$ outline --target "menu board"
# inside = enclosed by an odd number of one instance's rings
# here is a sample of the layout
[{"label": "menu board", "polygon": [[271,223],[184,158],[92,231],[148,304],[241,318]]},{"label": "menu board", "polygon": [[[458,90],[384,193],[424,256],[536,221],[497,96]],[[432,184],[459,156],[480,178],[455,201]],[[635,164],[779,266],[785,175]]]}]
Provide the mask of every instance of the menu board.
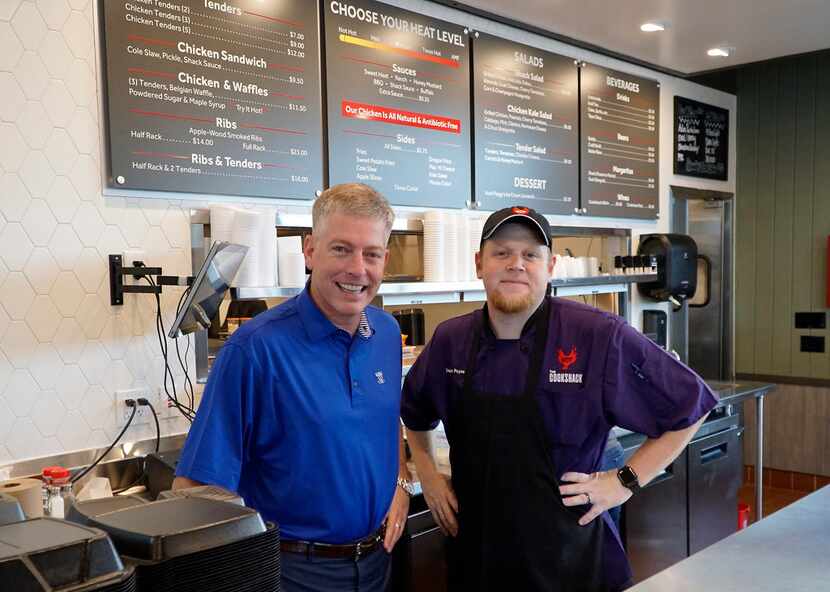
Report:
[{"label": "menu board", "polygon": [[588,215],[641,218],[656,218],[659,207],[658,179],[659,109],[659,87],[658,82],[587,64],[580,69],[581,136],[581,207]]},{"label": "menu board", "polygon": [[394,204],[433,207],[464,207],[471,193],[470,153],[470,99],[468,35],[461,27],[383,4],[369,1],[325,1],[324,15],[328,117],[330,183],[363,182],[375,187]]},{"label": "menu board", "polygon": [[709,105],[685,98],[676,96],[674,103],[674,173],[689,176],[726,181],[728,174],[728,157],[729,111],[719,107]]},{"label": "menu board", "polygon": [[476,34],[473,41],[474,109],[475,199],[481,209],[494,210],[518,204],[528,206],[547,214],[573,214],[578,204],[579,179],[578,158],[579,147],[578,132],[579,103],[578,98],[578,69],[575,60],[488,35]]},{"label": "menu board", "polygon": [[282,0],[274,3],[255,0],[133,0],[129,2],[104,1],[111,184],[132,189],[310,199],[323,185],[323,168],[320,80],[319,18],[315,0]]}]

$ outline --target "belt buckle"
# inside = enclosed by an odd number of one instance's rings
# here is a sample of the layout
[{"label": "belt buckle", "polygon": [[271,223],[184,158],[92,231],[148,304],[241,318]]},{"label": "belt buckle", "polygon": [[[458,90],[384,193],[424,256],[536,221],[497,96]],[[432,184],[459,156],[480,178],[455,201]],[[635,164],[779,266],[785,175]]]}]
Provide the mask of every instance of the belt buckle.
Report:
[{"label": "belt buckle", "polygon": [[355,546],[355,550],[353,560],[356,564],[358,562],[362,554],[362,542],[358,542]]}]

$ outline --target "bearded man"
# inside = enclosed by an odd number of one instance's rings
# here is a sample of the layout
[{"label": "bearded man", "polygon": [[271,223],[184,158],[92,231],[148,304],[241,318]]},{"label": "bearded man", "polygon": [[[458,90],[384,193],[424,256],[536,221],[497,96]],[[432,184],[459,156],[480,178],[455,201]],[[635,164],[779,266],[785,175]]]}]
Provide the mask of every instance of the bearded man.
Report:
[{"label": "bearded man", "polygon": [[[619,536],[607,510],[622,504],[678,457],[718,399],[696,374],[616,316],[576,302],[550,297],[549,285],[554,265],[548,220],[529,208],[519,206],[494,212],[485,223],[476,268],[488,298],[483,309],[442,323],[406,378],[402,398],[402,415],[424,496],[438,524],[450,538],[450,589],[462,591],[583,592],[614,591],[630,586],[631,574]],[[644,434],[649,438],[621,470],[598,471],[609,431],[614,425]],[[438,472],[430,450],[428,432],[442,420],[450,445],[451,481]]]}]

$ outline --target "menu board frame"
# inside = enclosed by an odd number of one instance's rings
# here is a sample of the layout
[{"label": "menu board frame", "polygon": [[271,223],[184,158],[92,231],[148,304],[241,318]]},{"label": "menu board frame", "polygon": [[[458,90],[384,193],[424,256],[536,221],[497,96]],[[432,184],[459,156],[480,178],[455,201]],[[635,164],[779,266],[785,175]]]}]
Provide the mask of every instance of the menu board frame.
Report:
[{"label": "menu board frame", "polygon": [[[580,192],[581,213],[585,215],[620,218],[651,219],[659,218],[660,208],[660,124],[661,86],[659,81],[593,64],[583,63],[580,69],[580,167],[581,171]],[[608,91],[603,87],[602,92],[588,87],[585,76],[592,76],[596,72],[604,78]],[[615,158],[622,162],[606,166],[607,170],[593,170],[592,165]],[[595,196],[596,189],[607,186],[620,187],[624,189],[606,189],[606,195]],[[619,126],[610,140],[607,127]],[[608,99],[609,107],[601,95],[615,94]],[[589,130],[594,121],[601,131]],[[590,203],[594,197],[599,203]]]},{"label": "menu board frame", "polygon": [[[325,0],[321,7],[327,145],[329,183],[362,182],[371,185],[396,206],[450,208],[461,209],[469,206],[472,194],[472,150],[471,55],[469,30],[462,25],[373,0],[344,0],[336,4],[351,9],[347,14],[330,14],[331,3]],[[447,56],[443,54],[444,46],[416,48],[413,41],[438,40],[446,44]],[[451,61],[457,61],[458,77],[453,79],[447,72],[433,72],[439,66],[452,66]],[[357,91],[361,77],[369,77],[365,84],[376,93]],[[436,101],[447,97],[456,102],[451,108],[444,108]],[[385,36],[394,32],[395,44]],[[424,166],[416,165],[414,158],[424,161]]]},{"label": "menu board frame", "polygon": [[[708,104],[695,100],[675,95],[673,106],[673,145],[674,149],[673,158],[673,170],[674,174],[692,177],[723,181],[728,181],[729,165],[729,144],[730,114],[728,109]],[[722,173],[714,172],[710,173],[703,170],[695,171],[688,171],[689,159],[692,145],[702,150],[705,159],[707,147],[706,143],[707,135],[706,122],[713,118],[724,118],[716,139],[720,141],[715,148],[715,165],[722,165]],[[686,144],[687,149],[683,151],[684,142],[690,142],[686,135],[691,135],[688,129],[680,130],[681,122],[681,111],[683,107],[701,110],[701,116],[704,120],[704,124],[694,135],[694,145]],[[699,158],[693,161],[704,166],[708,163],[701,163]],[[685,139],[680,140],[682,132]]]},{"label": "menu board frame", "polygon": [[[289,15],[273,14],[247,0],[220,1],[172,0],[163,3],[141,1],[129,3],[101,2],[98,7],[102,68],[106,190],[141,197],[204,199],[205,195],[311,200],[326,182],[322,64],[322,44],[320,36],[320,0],[287,0],[307,20],[291,20]],[[283,41],[273,47],[252,37],[271,34]],[[188,121],[196,135],[168,125]],[[125,116],[131,110],[141,121],[131,126]],[[184,104],[193,115],[183,119],[178,111]],[[290,111],[292,127],[285,125],[286,117],[272,115]],[[153,93],[129,93],[129,88],[159,90]],[[126,104],[125,95],[148,105]],[[167,104],[159,100],[161,93],[174,98]],[[160,86],[139,78],[155,76]],[[207,112],[218,108],[215,103],[225,104],[222,112]],[[228,82],[230,87],[214,85],[214,80]],[[112,71],[123,66],[130,76]],[[195,98],[211,98],[210,107]],[[286,47],[277,59],[277,45]],[[160,64],[154,67],[143,63],[152,60]],[[123,16],[127,24],[111,21]],[[189,79],[206,79],[202,85]],[[268,88],[268,96],[263,97],[262,87]],[[209,143],[187,145],[205,139]],[[294,41],[291,48],[301,54],[287,54]],[[286,100],[298,108],[293,112]],[[160,32],[154,35],[153,21]],[[295,39],[295,29],[303,34]],[[131,147],[131,141],[144,144]],[[240,16],[238,22],[227,19]]]},{"label": "menu board frame", "polygon": [[580,176],[579,95],[579,62],[573,58],[487,33],[475,32],[472,38],[472,89],[474,200],[477,206],[489,210],[495,210],[516,205],[528,206],[543,214],[572,215],[579,209]]}]

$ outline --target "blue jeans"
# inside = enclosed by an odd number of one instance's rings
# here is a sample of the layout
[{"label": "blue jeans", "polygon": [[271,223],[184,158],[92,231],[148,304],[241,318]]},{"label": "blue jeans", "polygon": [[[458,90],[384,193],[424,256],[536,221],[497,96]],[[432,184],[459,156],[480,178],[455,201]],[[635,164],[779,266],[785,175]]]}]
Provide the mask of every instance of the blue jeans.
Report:
[{"label": "blue jeans", "polygon": [[[604,471],[621,468],[624,464],[624,457],[623,448],[619,442],[615,440],[616,445],[613,445],[605,450],[600,465],[600,470]],[[621,506],[617,506],[608,510],[608,512],[616,526],[619,533],[620,524]]]},{"label": "blue jeans", "polygon": [[386,592],[390,573],[390,557],[381,546],[373,552],[360,558],[357,562],[350,558],[333,558],[308,557],[302,554],[285,552],[281,554],[282,592]]}]

